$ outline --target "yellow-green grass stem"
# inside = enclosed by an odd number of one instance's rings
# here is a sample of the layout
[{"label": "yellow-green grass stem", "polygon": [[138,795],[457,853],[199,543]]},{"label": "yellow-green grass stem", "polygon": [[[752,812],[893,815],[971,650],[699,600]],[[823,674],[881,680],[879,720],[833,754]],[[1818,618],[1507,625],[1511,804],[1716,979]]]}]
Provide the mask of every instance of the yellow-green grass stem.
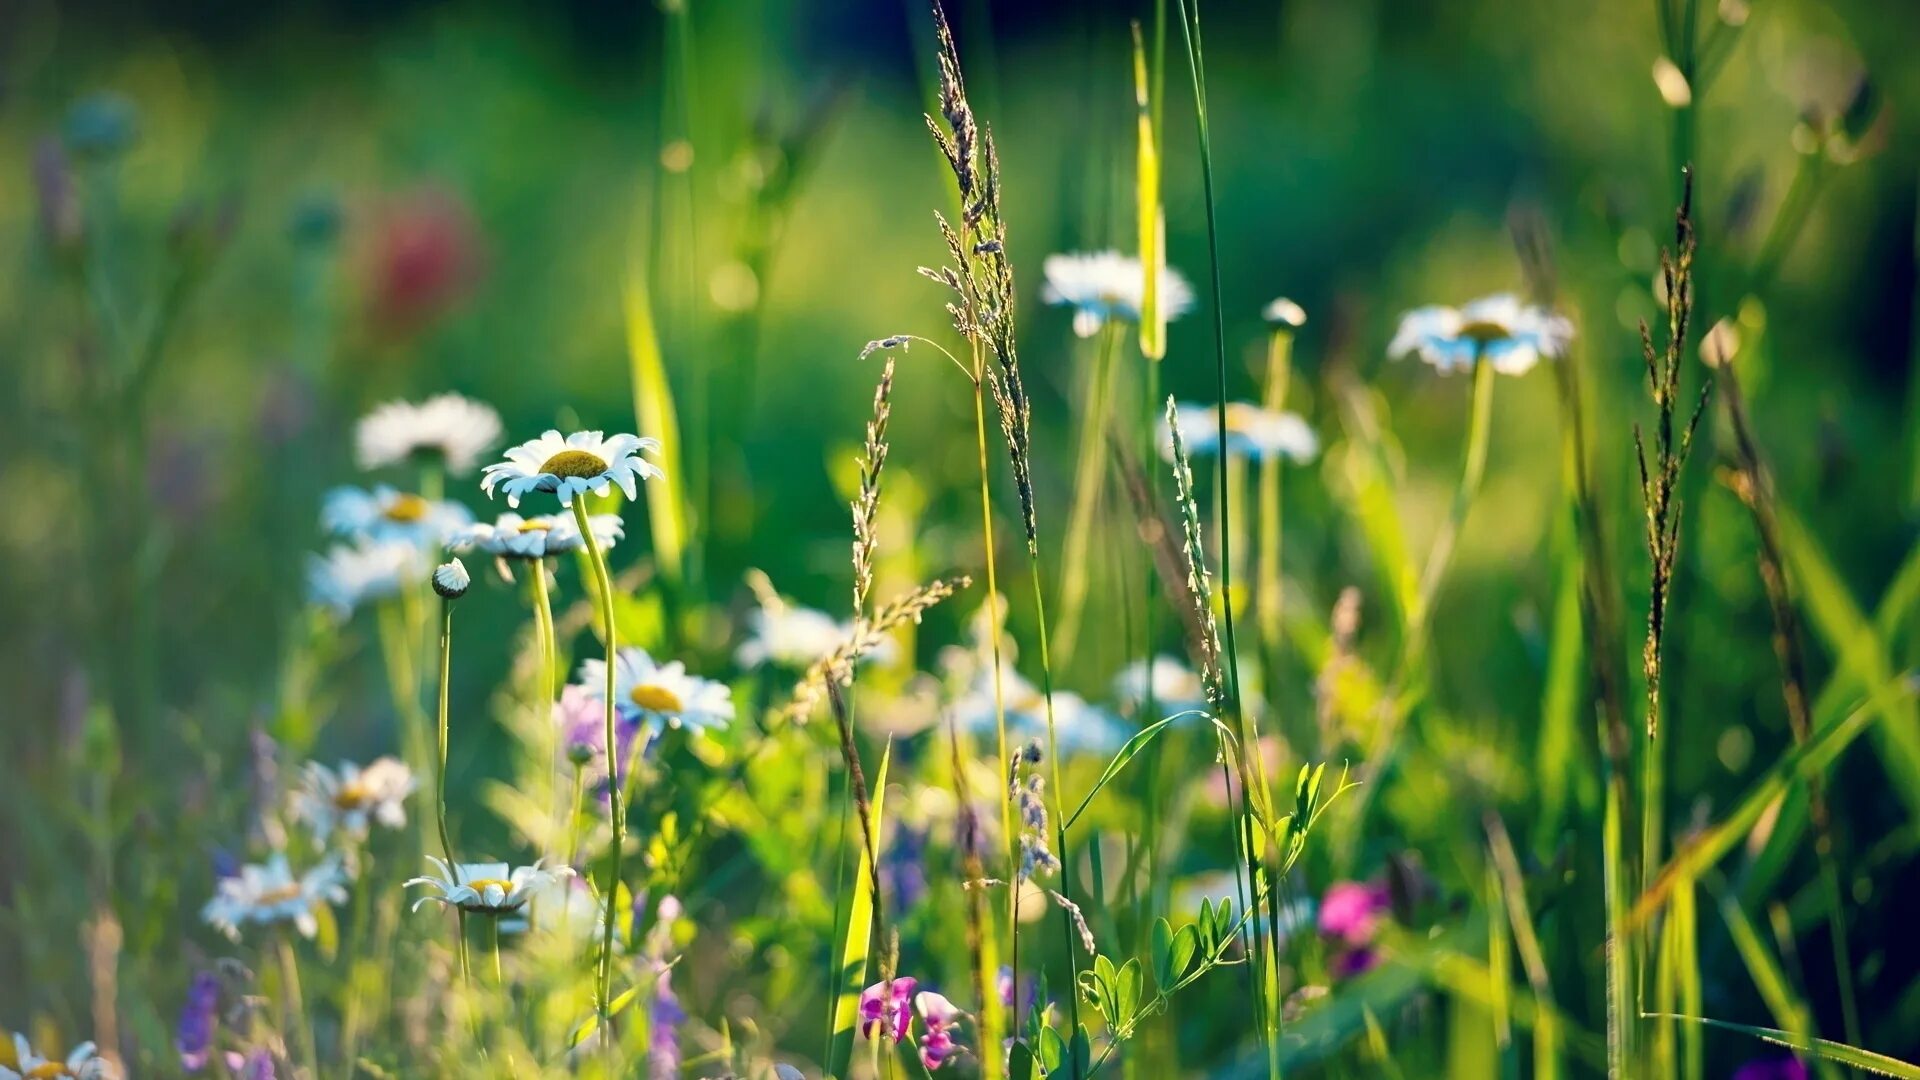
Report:
[{"label": "yellow-green grass stem", "polygon": [[[1258,579],[1256,583],[1256,620],[1262,649],[1266,656],[1268,685],[1275,685],[1281,652],[1283,630],[1282,559],[1282,460],[1276,458],[1263,462],[1258,481]],[[1283,410],[1289,387],[1293,334],[1291,328],[1281,325],[1270,333],[1263,399],[1263,408],[1276,412]]]},{"label": "yellow-green grass stem", "polygon": [[611,1026],[611,991],[613,951],[625,834],[623,786],[618,775],[619,752],[616,725],[615,672],[617,661],[617,634],[615,622],[613,586],[604,555],[593,532],[584,496],[576,496],[570,504],[591,564],[597,588],[603,634],[605,681],[603,689],[605,754],[608,762],[611,836],[610,867],[606,889],[602,947],[597,974],[597,1007],[600,1023],[600,1037],[610,1064],[614,1061],[616,1041]]},{"label": "yellow-green grass stem", "polygon": [[[1010,788],[1012,762],[1004,704],[1001,599],[997,581],[997,558],[991,499],[990,474],[985,407],[984,356],[977,342],[973,349],[973,389],[983,547],[987,588],[988,626],[999,772],[996,786],[1008,862],[1007,880],[1016,880],[1019,865],[1018,844]],[[1013,971],[1013,1000],[1007,1014],[1012,1025],[1018,1026],[1019,921],[1018,916],[1019,888],[1009,888],[1008,914],[1009,962]],[[983,1022],[999,1016],[999,1009],[982,1009]],[[1000,1033],[983,1031],[983,1045],[989,1035],[996,1036]],[[995,1071],[999,1068],[998,1055],[988,1055],[995,1059]]]},{"label": "yellow-green grass stem", "polygon": [[283,925],[275,937],[282,985],[281,990],[288,1028],[296,1038],[308,1076],[319,1077],[316,1045],[310,1017],[306,1009],[300,979],[298,961],[290,935]]},{"label": "yellow-green grass stem", "polygon": [[1107,437],[1113,397],[1114,370],[1122,334],[1120,324],[1110,319],[1102,328],[1085,385],[1084,409],[1076,456],[1073,502],[1070,510],[1061,576],[1060,612],[1055,639],[1056,653],[1063,667],[1070,666],[1079,638],[1090,583],[1089,550],[1108,474],[1109,443]]},{"label": "yellow-green grass stem", "polygon": [[536,646],[541,656],[540,674],[535,706],[536,716],[545,714],[549,720],[548,765],[544,772],[548,782],[548,803],[550,810],[556,803],[560,794],[556,780],[561,748],[559,724],[550,722],[558,690],[557,636],[553,619],[550,593],[547,581],[548,565],[545,557],[528,560],[533,613],[535,618]]}]

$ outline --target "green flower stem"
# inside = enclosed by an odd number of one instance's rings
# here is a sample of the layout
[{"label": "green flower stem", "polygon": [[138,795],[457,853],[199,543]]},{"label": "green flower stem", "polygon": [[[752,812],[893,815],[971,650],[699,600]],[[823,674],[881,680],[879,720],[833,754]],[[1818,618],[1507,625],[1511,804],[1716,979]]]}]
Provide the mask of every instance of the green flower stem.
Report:
[{"label": "green flower stem", "polygon": [[[1029,544],[1029,562],[1031,583],[1036,609],[1037,634],[1041,660],[1042,686],[1045,707],[1054,819],[1060,865],[1061,894],[1069,904],[1073,904],[1072,867],[1066,829],[1067,806],[1062,782],[1053,693],[1053,678],[1038,544]],[[1060,912],[1065,946],[1070,969],[1069,1017],[1071,1029],[1079,1028],[1078,998],[1078,960],[1074,950],[1080,945],[1071,912],[1063,905]],[[1019,891],[1017,875],[1011,890],[1017,898]]]},{"label": "green flower stem", "polygon": [[[440,638],[440,673],[437,697],[436,790],[436,821],[440,840],[452,883],[459,885],[459,864],[451,841],[446,806],[446,780],[450,730],[449,717],[449,681],[451,646],[452,600],[442,599],[442,626]],[[470,988],[471,974],[467,940],[465,911],[456,907],[459,959],[464,983]]]},{"label": "green flower stem", "polygon": [[1414,660],[1424,653],[1432,605],[1449,565],[1458,534],[1479,491],[1484,475],[1490,437],[1494,369],[1477,354],[1473,367],[1472,411],[1460,482],[1447,519],[1443,523],[1430,552],[1410,616],[1409,653]]},{"label": "green flower stem", "polygon": [[[1007,846],[1007,880],[1017,880],[1019,856],[1010,785],[1012,762],[1004,704],[1000,606],[1001,600],[997,580],[997,560],[989,482],[990,472],[985,411],[984,356],[977,342],[973,349],[974,369],[969,373],[972,378],[980,485],[980,500],[987,589],[988,623],[999,771],[998,788],[1003,837]],[[1018,887],[1009,890],[1008,922],[1010,942],[1009,964],[1013,972],[1013,999],[1007,1011],[1008,1023],[1017,1029],[1019,1023],[1018,1000],[1019,942]]]},{"label": "green flower stem", "polygon": [[[537,646],[541,654],[541,674],[538,688],[540,696],[536,709],[551,713],[557,694],[557,640],[547,579],[548,568],[545,558],[529,560],[533,611],[536,623]],[[549,723],[549,763],[557,763],[560,755],[560,732],[557,724]],[[557,801],[558,791],[549,791],[549,807]],[[550,783],[555,774],[551,764],[546,773]]]},{"label": "green flower stem", "polygon": [[[1283,538],[1281,484],[1284,461],[1276,458],[1262,463],[1258,484],[1259,544],[1256,621],[1262,648],[1267,657],[1268,685],[1276,684],[1281,655],[1283,624],[1281,554]],[[1289,387],[1293,332],[1283,326],[1273,330],[1270,336],[1263,405],[1268,410],[1276,412],[1283,410]]]},{"label": "green flower stem", "polygon": [[615,1052],[611,1021],[611,991],[613,948],[625,833],[623,786],[617,774],[618,745],[616,728],[615,673],[617,646],[612,583],[604,555],[592,530],[584,498],[576,496],[571,507],[593,569],[598,595],[603,634],[605,663],[605,684],[603,690],[605,751],[608,764],[611,832],[611,861],[606,893],[602,948],[598,971],[597,1002],[600,1024],[599,1036],[610,1060]]}]

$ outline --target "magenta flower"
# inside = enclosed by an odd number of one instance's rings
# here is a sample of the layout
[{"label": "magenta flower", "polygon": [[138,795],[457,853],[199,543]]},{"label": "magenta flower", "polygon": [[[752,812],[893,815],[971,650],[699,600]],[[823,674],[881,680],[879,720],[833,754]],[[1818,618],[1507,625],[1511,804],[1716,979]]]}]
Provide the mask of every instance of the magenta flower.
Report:
[{"label": "magenta flower", "polygon": [[910,977],[901,977],[888,982],[875,983],[862,992],[859,1004],[862,1036],[871,1039],[885,1037],[897,1042],[908,1034],[912,1019],[911,1005],[917,981]]},{"label": "magenta flower", "polygon": [[926,1026],[926,1033],[919,1042],[922,1064],[930,1071],[940,1068],[949,1057],[962,1052],[965,1048],[953,1040],[953,1035],[963,1014],[953,1003],[942,995],[932,992],[921,992],[914,997],[914,1006]]},{"label": "magenta flower", "polygon": [[1356,948],[1370,943],[1390,905],[1390,895],[1385,885],[1353,882],[1340,882],[1329,887],[1322,900],[1318,922],[1320,933]]}]

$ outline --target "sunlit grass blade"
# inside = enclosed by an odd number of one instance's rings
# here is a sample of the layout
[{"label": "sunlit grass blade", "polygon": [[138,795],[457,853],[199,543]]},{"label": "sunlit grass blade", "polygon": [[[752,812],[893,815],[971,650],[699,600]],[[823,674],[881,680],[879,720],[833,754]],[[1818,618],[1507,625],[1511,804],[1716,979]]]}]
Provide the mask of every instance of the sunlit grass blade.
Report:
[{"label": "sunlit grass blade", "polygon": [[[1783,969],[1744,911],[1733,897],[1721,896],[1718,906],[1732,941],[1744,963],[1759,995],[1778,1025],[1795,1039],[1803,1041],[1812,1038],[1812,1021],[1809,1009],[1792,988]],[[1837,1074],[1832,1064],[1824,1059],[1816,1059],[1816,1065],[1828,1080],[1837,1080]],[[1690,1013],[1697,1015],[1698,1009],[1689,1009]]]},{"label": "sunlit grass blade", "polygon": [[1881,1075],[1906,1080],[1920,1080],[1920,1066],[1882,1054],[1826,1039],[1801,1037],[1775,1028],[1742,1024],[1689,1015],[1674,1015],[1657,1017],[1707,1026],[1751,1036],[1788,1049],[1804,1052],[1819,1059]]},{"label": "sunlit grass blade", "polygon": [[682,468],[681,444],[673,395],[665,369],[647,283],[636,266],[628,275],[623,292],[623,307],[635,421],[639,431],[660,440],[659,462],[666,475],[645,485],[653,553],[664,576],[676,582],[684,579],[688,526],[685,508],[685,478]]},{"label": "sunlit grass blade", "polygon": [[1112,782],[1133,758],[1142,751],[1163,731],[1178,720],[1190,717],[1207,715],[1197,711],[1190,710],[1160,720],[1137,732],[1120,748],[1096,781],[1064,823],[1064,828],[1070,829],[1102,789]]},{"label": "sunlit grass blade", "polygon": [[1150,362],[1164,358],[1166,350],[1166,317],[1159,298],[1159,286],[1165,264],[1164,215],[1161,205],[1161,171],[1159,135],[1155,127],[1155,104],[1151,99],[1146,58],[1139,22],[1132,22],[1133,76],[1137,112],[1136,207],[1139,252],[1144,278],[1139,329],[1140,352]]},{"label": "sunlit grass blade", "polygon": [[1681,882],[1695,880],[1746,838],[1773,802],[1787,792],[1792,783],[1822,774],[1849,745],[1898,703],[1912,700],[1917,688],[1911,676],[1901,676],[1879,687],[1875,693],[1838,723],[1818,732],[1804,745],[1786,754],[1758,779],[1720,822],[1694,835],[1682,845],[1634,905],[1630,923],[1639,927],[1665,904],[1673,888]]},{"label": "sunlit grass blade", "polygon": [[[841,1080],[848,1077],[859,1013],[859,996],[866,983],[874,914],[873,903],[876,870],[863,843],[853,890],[849,899],[849,913],[841,955],[840,984],[836,989],[838,1004],[835,1010],[830,1058],[826,1075]],[[870,833],[877,836],[884,820],[883,809],[891,752],[890,741],[884,750],[875,778],[869,823]]]}]

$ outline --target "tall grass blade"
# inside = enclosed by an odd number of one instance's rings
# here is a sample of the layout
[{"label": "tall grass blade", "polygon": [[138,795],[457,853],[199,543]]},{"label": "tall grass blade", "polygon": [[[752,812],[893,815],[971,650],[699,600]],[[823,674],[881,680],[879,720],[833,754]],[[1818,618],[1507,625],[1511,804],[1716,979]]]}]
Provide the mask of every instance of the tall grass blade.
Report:
[{"label": "tall grass blade", "polygon": [[[847,1080],[859,1014],[859,996],[867,981],[870,943],[874,919],[873,901],[876,870],[866,845],[862,843],[841,956],[840,981],[832,1035],[832,1046],[826,1075],[837,1080]],[[891,753],[890,741],[885,748],[875,776],[867,834],[878,836],[884,819],[883,810]]]},{"label": "tall grass blade", "polygon": [[660,439],[661,448],[657,455],[665,476],[645,485],[653,551],[662,573],[673,582],[684,581],[688,528],[680,439],[673,395],[666,373],[646,280],[636,267],[629,272],[623,291],[623,310],[636,425],[639,431]]},{"label": "tall grass blade", "polygon": [[1842,1043],[1819,1038],[1807,1038],[1774,1028],[1741,1024],[1691,1015],[1675,1015],[1661,1017],[1748,1035],[1791,1050],[1801,1051],[1823,1060],[1902,1080],[1920,1080],[1920,1066],[1885,1055]]}]

